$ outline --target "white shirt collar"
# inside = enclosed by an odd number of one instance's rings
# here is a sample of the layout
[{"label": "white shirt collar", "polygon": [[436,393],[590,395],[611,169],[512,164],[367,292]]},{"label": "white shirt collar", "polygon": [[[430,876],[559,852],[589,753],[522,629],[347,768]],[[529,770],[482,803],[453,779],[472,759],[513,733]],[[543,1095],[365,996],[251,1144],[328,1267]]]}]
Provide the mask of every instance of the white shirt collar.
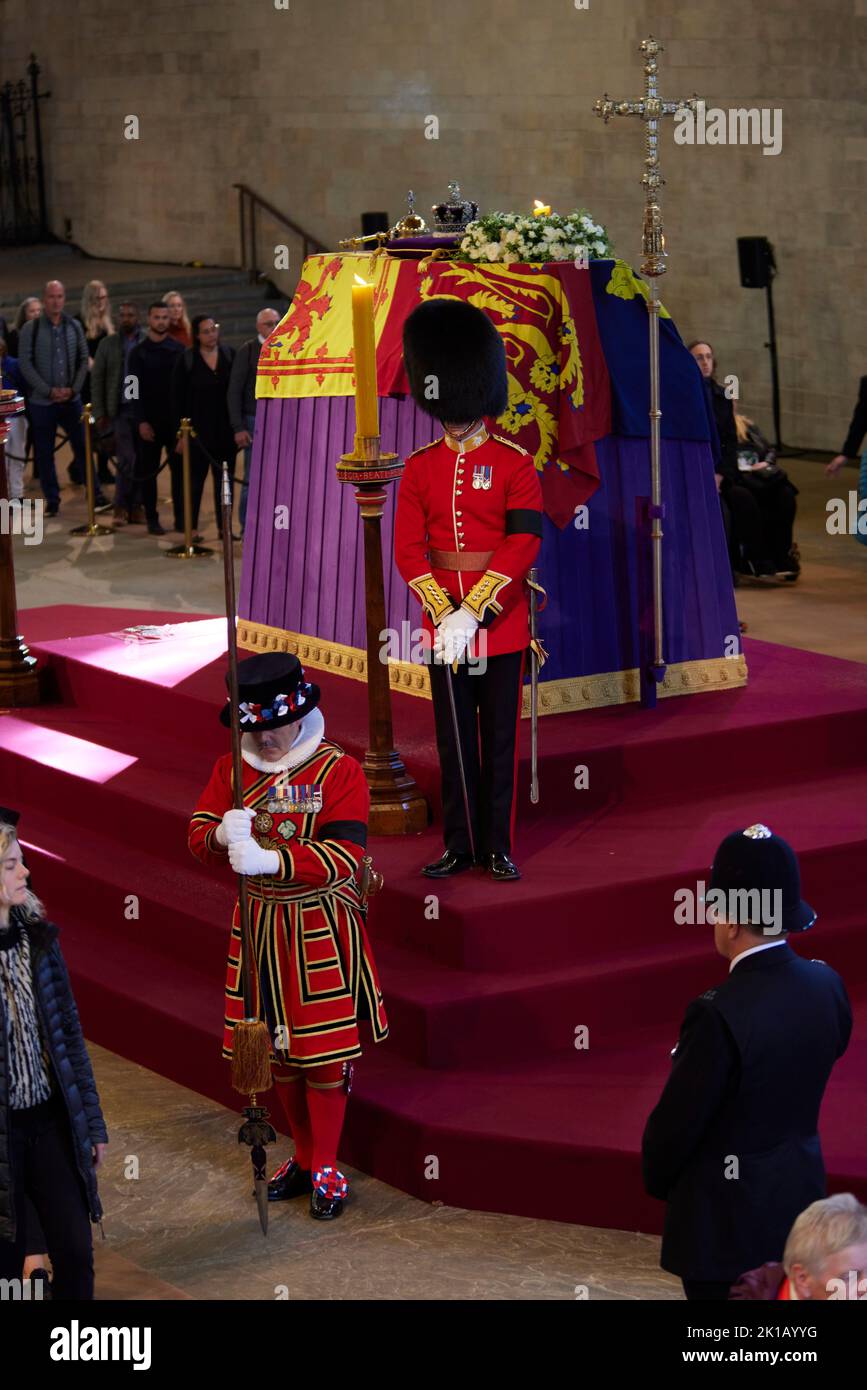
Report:
[{"label": "white shirt collar", "polygon": [[264,345],[266,341],[266,337],[259,333],[257,333],[257,337],[260,345]]},{"label": "white shirt collar", "polygon": [[785,938],[777,941],[762,943],[741,953],[730,962],[730,973],[740,961],[753,954],[786,944]]},{"label": "white shirt collar", "polygon": [[268,761],[258,756],[254,749],[252,734],[246,733],[242,736],[241,748],[243,760],[257,771],[264,773],[277,772],[290,770],[305,761],[316,752],[324,737],[324,716],[317,706],[299,722],[299,731],[295,741],[283,758],[276,761]]}]

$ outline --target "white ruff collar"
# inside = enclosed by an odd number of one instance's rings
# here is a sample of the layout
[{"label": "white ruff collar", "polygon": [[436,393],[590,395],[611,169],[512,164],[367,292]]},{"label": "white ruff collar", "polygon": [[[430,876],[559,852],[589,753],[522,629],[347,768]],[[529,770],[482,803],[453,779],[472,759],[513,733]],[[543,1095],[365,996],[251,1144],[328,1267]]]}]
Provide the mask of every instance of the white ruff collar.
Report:
[{"label": "white ruff collar", "polygon": [[316,752],[324,736],[324,718],[320,709],[316,707],[300,721],[296,740],[285,755],[277,761],[267,761],[254,752],[253,736],[249,733],[242,734],[242,757],[245,762],[259,772],[266,773],[289,770],[301,764]]}]

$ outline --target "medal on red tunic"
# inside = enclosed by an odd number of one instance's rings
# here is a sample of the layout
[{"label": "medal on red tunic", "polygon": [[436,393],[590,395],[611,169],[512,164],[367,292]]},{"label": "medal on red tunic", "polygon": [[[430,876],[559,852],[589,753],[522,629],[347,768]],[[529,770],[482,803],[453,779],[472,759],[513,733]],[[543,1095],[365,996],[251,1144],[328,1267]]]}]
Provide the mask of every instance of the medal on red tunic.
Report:
[{"label": "medal on red tunic", "polygon": [[490,490],[492,483],[492,465],[488,464],[476,464],[473,469],[472,488],[478,490]]},{"label": "medal on red tunic", "polygon": [[280,814],[294,814],[317,813],[322,810],[322,784],[299,784],[283,782],[277,782],[272,785],[268,792],[267,808],[269,812]]}]

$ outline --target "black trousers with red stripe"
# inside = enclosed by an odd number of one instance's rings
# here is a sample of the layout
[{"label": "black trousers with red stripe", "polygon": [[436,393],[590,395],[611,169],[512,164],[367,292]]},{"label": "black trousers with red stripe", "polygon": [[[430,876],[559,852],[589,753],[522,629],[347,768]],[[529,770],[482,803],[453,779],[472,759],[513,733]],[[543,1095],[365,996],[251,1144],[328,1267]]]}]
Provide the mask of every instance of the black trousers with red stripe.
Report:
[{"label": "black trousers with red stripe", "polygon": [[442,786],[445,848],[458,853],[469,853],[470,846],[446,682],[452,678],[476,854],[511,853],[518,725],[525,652],[521,651],[487,658],[486,669],[461,661],[457,671],[434,662],[429,667]]}]

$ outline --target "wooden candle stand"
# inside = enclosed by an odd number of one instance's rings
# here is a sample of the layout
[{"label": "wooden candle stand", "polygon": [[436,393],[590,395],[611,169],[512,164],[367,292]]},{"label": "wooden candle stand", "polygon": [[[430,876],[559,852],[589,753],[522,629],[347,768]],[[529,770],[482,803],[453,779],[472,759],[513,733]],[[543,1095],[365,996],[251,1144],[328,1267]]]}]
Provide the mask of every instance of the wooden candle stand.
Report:
[{"label": "wooden candle stand", "polygon": [[337,466],[338,480],[354,486],[364,530],[367,671],[369,746],[362,763],[371,792],[370,824],[370,833],[392,835],[417,833],[427,826],[430,812],[425,798],[394,748],[390,685],[387,660],[383,658],[380,634],[386,629],[386,620],[381,535],[381,521],[387,497],[387,485],[399,479],[405,466],[395,453],[382,453],[380,435],[356,436],[354,452],[342,456]]}]

